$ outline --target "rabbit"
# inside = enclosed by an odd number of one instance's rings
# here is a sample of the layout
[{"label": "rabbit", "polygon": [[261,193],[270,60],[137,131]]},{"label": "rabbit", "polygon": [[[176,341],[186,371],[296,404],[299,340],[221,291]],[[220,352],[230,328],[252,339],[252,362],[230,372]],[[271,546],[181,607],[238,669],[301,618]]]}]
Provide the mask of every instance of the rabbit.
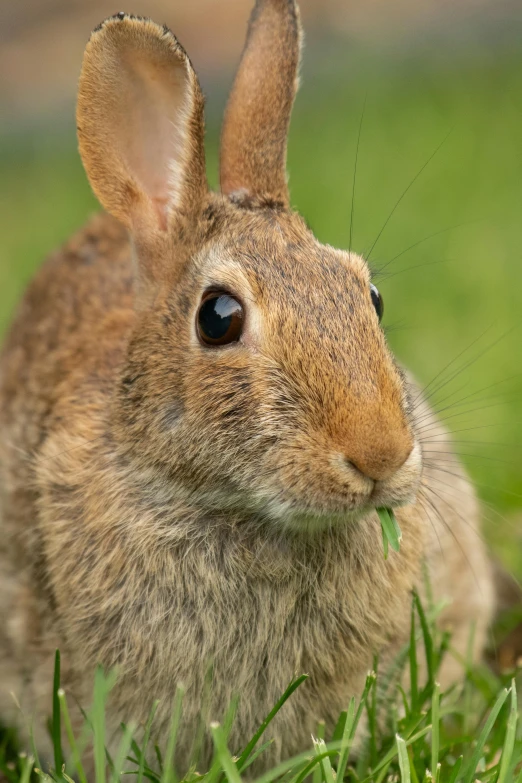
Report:
[{"label": "rabbit", "polygon": [[[447,493],[438,492],[437,454],[452,452],[451,440],[411,376],[393,358],[380,325],[383,302],[362,256],[321,244],[290,204],[286,171],[287,134],[298,80],[302,28],[295,0],[257,0],[224,117],[220,155],[220,193],[210,192],[206,177],[204,147],[204,99],[190,59],[169,28],[120,12],[94,29],[85,51],[78,92],[77,121],[80,154],[91,185],[104,210],[47,260],[30,284],[7,335],[0,360],[0,608],[0,720],[23,727],[32,717],[37,747],[49,753],[46,723],[51,703],[54,650],[62,651],[62,686],[80,705],[89,706],[95,666],[117,667],[118,677],[107,712],[109,747],[121,721],[143,724],[154,698],[161,699],[154,723],[156,742],[165,743],[176,683],[186,688],[176,750],[181,768],[189,765],[199,721],[222,720],[235,693],[241,694],[229,742],[232,750],[248,740],[296,673],[309,675],[267,730],[271,745],[258,763],[266,766],[309,747],[319,719],[331,730],[352,695],[359,696],[375,654],[385,669],[408,641],[412,590],[424,590],[426,568],[435,602],[447,600],[438,622],[453,632],[453,647],[464,656],[473,624],[472,659],[481,658],[495,606],[492,566],[480,534],[480,508],[471,482],[455,456]],[[403,536],[400,551],[384,559],[377,507],[394,508]],[[459,677],[459,664],[449,655],[440,675],[443,686]],[[213,749],[206,734],[201,764],[208,763]],[[213,680],[202,705],[210,665]],[[71,701],[75,726],[82,720]],[[422,441],[429,437],[429,459]]]}]

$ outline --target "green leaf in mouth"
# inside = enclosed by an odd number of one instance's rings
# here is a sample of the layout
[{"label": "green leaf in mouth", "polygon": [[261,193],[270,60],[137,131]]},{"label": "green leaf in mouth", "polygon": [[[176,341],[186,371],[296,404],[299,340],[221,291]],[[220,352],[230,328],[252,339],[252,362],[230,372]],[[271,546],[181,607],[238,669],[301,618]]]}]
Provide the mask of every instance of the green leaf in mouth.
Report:
[{"label": "green leaf in mouth", "polygon": [[383,539],[384,558],[387,559],[389,546],[396,552],[400,552],[400,545],[402,538],[402,534],[399,526],[392,509],[383,507],[376,510],[379,517],[381,524]]}]

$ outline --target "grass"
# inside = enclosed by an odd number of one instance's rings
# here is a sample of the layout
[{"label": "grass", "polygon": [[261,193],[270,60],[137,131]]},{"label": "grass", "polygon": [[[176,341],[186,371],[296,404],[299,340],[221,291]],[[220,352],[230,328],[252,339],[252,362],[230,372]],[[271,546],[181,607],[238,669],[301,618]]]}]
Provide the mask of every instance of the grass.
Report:
[{"label": "grass", "polygon": [[[522,178],[521,141],[522,48],[477,56],[428,54],[375,61],[360,53],[332,52],[333,70],[308,57],[290,138],[289,165],[292,198],[321,240],[368,254],[385,303],[385,324],[395,353],[432,391],[484,502],[485,532],[492,547],[515,573],[522,574],[520,532],[512,522],[521,506],[522,378],[520,371],[520,314],[522,310]],[[410,682],[397,708],[395,698],[387,702],[382,673],[369,676],[362,699],[349,702],[332,737],[321,737],[321,725],[305,756],[257,778],[258,783],[284,778],[285,783],[328,783],[343,777],[354,783],[392,781],[456,783],[521,781],[522,750],[515,684],[482,668],[465,668],[462,684],[442,693],[436,680],[442,657],[450,654],[450,640],[435,629],[416,601],[412,615],[412,641],[420,635],[429,674],[427,682],[419,682],[418,647],[412,643],[404,656]],[[4,195],[0,219],[0,329],[5,328],[26,283],[44,255],[60,243],[97,208],[81,170],[72,127],[7,135],[0,138],[0,182]],[[0,769],[9,782],[43,778],[62,781],[61,759],[72,755],[65,772],[85,783],[80,736],[75,738],[68,718],[67,695],[59,689],[59,667],[51,706],[56,771],[34,772],[39,763],[33,756],[22,756],[12,731],[0,733]],[[119,759],[107,759],[104,746],[104,710],[113,680],[99,671],[87,728],[97,761],[96,783],[120,780],[120,758],[130,757],[140,780],[181,782],[177,773],[146,744],[137,746],[130,726],[123,730]],[[267,722],[244,748],[228,748],[226,726],[212,726],[216,757],[211,770],[199,770],[207,783],[237,783],[246,774]],[[217,182],[217,125],[211,115],[208,142],[210,177]],[[368,721],[369,733],[361,751],[349,756],[356,730],[362,719]],[[177,691],[168,759],[174,752],[177,721],[183,720],[181,692]],[[154,706],[144,736],[153,736]],[[292,683],[275,710],[303,680]],[[387,717],[383,728],[376,719],[383,709]],[[69,737],[67,747],[61,748],[61,730]],[[193,770],[182,781],[195,780]]]},{"label": "grass", "polygon": [[[44,780],[70,783],[73,776],[82,783],[117,783],[133,772],[139,783],[147,780],[153,783],[239,783],[244,779],[267,783],[271,781],[329,783],[342,779],[350,783],[417,783],[433,781],[437,783],[502,783],[522,781],[522,745],[515,678],[495,676],[485,668],[464,667],[462,682],[443,692],[436,680],[443,660],[452,654],[450,637],[436,628],[436,608],[426,613],[417,595],[413,595],[410,641],[388,673],[379,673],[378,665],[368,674],[362,695],[351,698],[331,735],[324,737],[324,724],[318,724],[317,737],[311,737],[309,749],[267,771],[252,774],[251,764],[263,754],[270,743],[263,743],[263,735],[273,718],[298,687],[306,687],[306,674],[293,680],[254,735],[242,748],[229,747],[228,739],[238,701],[234,701],[223,724],[209,724],[214,746],[214,759],[207,770],[196,759],[189,770],[175,769],[177,728],[183,720],[183,688],[179,685],[174,695],[171,728],[163,753],[151,740],[158,701],[153,703],[140,744],[133,736],[137,727],[122,724],[119,748],[112,759],[106,748],[105,711],[117,675],[96,670],[92,706],[85,714],[85,725],[76,735],[71,728],[66,694],[60,687],[60,653],[56,653],[50,727],[55,761],[43,769],[35,747],[30,754],[17,754],[14,746],[0,748],[0,769],[9,783]],[[93,751],[95,776],[89,779],[84,764],[85,751]],[[426,676],[421,679],[419,655],[424,657]],[[357,736],[357,752],[351,752]],[[400,686],[408,680],[409,688]]]},{"label": "grass", "polygon": [[402,538],[402,534],[394,513],[391,508],[378,508],[377,513],[381,523],[383,542],[384,558],[388,559],[389,545],[397,553],[400,549],[400,545]]}]

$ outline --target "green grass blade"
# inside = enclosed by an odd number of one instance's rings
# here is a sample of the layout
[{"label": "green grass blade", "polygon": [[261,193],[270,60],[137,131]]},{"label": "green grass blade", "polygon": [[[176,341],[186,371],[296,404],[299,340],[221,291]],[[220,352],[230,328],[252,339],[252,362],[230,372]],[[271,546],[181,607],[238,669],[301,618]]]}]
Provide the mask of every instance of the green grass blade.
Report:
[{"label": "green grass blade", "polygon": [[80,782],[81,783],[87,783],[85,772],[81,761],[81,757],[79,752],[71,722],[64,691],[60,688],[58,692],[58,697],[62,716],[72,756],[72,761]]},{"label": "green grass blade", "polygon": [[228,783],[241,783],[241,777],[236,764],[228,749],[224,733],[222,728],[219,723],[211,723],[210,728],[217,754],[222,767],[227,777]]},{"label": "green grass blade", "polygon": [[433,683],[435,675],[434,669],[433,638],[423,606],[417,591],[413,591],[413,598],[421,625],[425,654],[428,676],[428,685]]},{"label": "green grass blade", "polygon": [[[226,743],[227,742],[233,723],[239,701],[239,696],[234,696],[225,716],[222,732]],[[219,757],[215,747],[213,760],[209,770],[204,777],[205,783],[214,783],[222,774]],[[273,742],[270,740],[254,750],[243,767],[245,769],[254,762],[257,757]]]},{"label": "green grass blade", "polygon": [[341,741],[342,737],[343,737],[346,724],[347,715],[347,711],[343,710],[340,714],[332,735],[332,741]]},{"label": "green grass blade", "polygon": [[30,727],[29,732],[30,730],[30,741],[32,753],[34,760],[35,769],[41,769],[41,763],[39,757],[34,735],[34,724],[31,719]]},{"label": "green grass blade", "polygon": [[[305,763],[301,770],[293,779],[291,778],[292,783],[302,783],[309,777],[310,773],[314,771],[321,762],[324,756],[328,756],[330,758],[333,754],[332,749],[332,745],[331,743],[325,747],[328,749],[323,753],[316,752],[316,757],[310,760],[310,754],[301,754],[308,763]],[[295,761],[301,757],[296,757],[294,760],[294,767],[297,765]],[[259,781],[255,782],[259,783]]]},{"label": "green grass blade", "polygon": [[482,755],[485,743],[493,727],[503,705],[506,700],[508,693],[507,689],[503,689],[499,695],[494,705],[478,738],[475,750],[462,775],[462,779],[463,783],[473,783],[478,763]]},{"label": "green grass blade", "polygon": [[123,772],[123,766],[130,748],[134,732],[136,727],[132,724],[125,726],[118,750],[114,760],[114,765],[111,777],[111,783],[118,783]]},{"label": "green grass blade", "polygon": [[304,674],[299,677],[290,683],[284,693],[269,713],[242,752],[237,762],[237,770],[241,771],[250,755],[261,737],[270,723],[288,699],[303,682],[307,679],[308,675]]},{"label": "green grass blade", "polygon": [[408,757],[411,780],[411,783],[420,783],[413,761],[413,750],[411,745],[407,749],[407,753]]},{"label": "green grass blade", "polygon": [[108,691],[106,679],[102,669],[98,667],[95,674],[95,679],[91,720],[94,739],[94,747],[95,779],[96,783],[105,783],[106,779],[105,725],[105,714],[106,696]]},{"label": "green grass blade", "polygon": [[402,540],[402,532],[398,523],[395,515],[393,509],[389,508],[387,510],[395,532],[395,534],[400,544]]},{"label": "green grass blade", "polygon": [[411,783],[410,766],[406,743],[397,733],[396,739],[398,758],[401,775],[401,779],[402,783]]},{"label": "green grass blade", "polygon": [[357,710],[350,734],[350,738],[353,740],[364,710],[366,706],[371,689],[375,686],[377,678],[375,671],[370,671],[366,678],[365,685]]},{"label": "green grass blade", "polygon": [[174,700],[170,727],[165,756],[163,760],[163,768],[161,776],[161,783],[174,783],[176,777],[174,767],[174,760],[177,737],[182,709],[182,702],[184,694],[184,686],[178,685],[176,689]]},{"label": "green grass blade", "polygon": [[53,684],[53,692],[52,719],[51,724],[55,771],[59,779],[62,775],[62,769],[64,764],[61,740],[61,716],[60,703],[58,695],[60,688],[60,653],[58,649],[55,652]]},{"label": "green grass blade", "polygon": [[431,721],[432,723],[431,760],[431,772],[435,780],[436,778],[437,767],[439,762],[440,736],[440,717],[439,713],[440,701],[440,685],[436,682],[435,684],[432,696]]},{"label": "green grass blade", "polygon": [[382,537],[383,541],[383,547],[384,559],[387,560],[389,555],[389,540],[386,531],[384,527],[381,522]]},{"label": "green grass blade", "polygon": [[513,678],[511,688],[511,702],[505,738],[502,752],[499,775],[496,783],[505,783],[511,766],[515,744],[518,714],[517,694],[515,680]]},{"label": "green grass blade", "polygon": [[375,685],[371,689],[366,700],[366,708],[368,725],[370,764],[373,769],[378,762],[378,697],[376,684],[378,675],[377,669],[378,665],[378,661],[376,656],[374,656],[373,665],[375,672]]},{"label": "green grass blade", "polygon": [[229,735],[232,729],[233,725],[236,715],[239,703],[239,694],[234,694],[228,707],[223,721],[223,730],[225,738],[228,744]]},{"label": "green grass blade", "polygon": [[415,609],[414,602],[412,602],[411,613],[410,643],[409,650],[410,674],[410,684],[411,710],[414,714],[417,710],[418,694],[418,673],[417,650],[416,638],[415,617]]},{"label": "green grass blade", "polygon": [[[290,770],[303,764],[307,765],[301,774],[294,779],[294,783],[300,783],[300,780],[307,776],[317,763],[321,761],[321,756],[317,756],[310,761],[310,751],[308,750],[297,755],[280,763],[270,770],[264,773],[252,782],[255,783],[270,783],[279,778]],[[325,755],[331,757],[337,754],[340,748],[340,742],[331,742],[326,745],[327,749]],[[303,773],[303,778],[300,777]]]},{"label": "green grass blade", "polygon": [[[322,751],[320,748],[318,752],[316,743],[322,741],[324,746],[325,725],[324,721],[319,721],[317,728],[317,738],[312,738],[314,748],[316,755],[320,755]],[[317,764],[314,770],[312,778],[313,783],[322,783],[323,779],[323,771],[322,764]]]},{"label": "green grass blade", "polygon": [[29,755],[24,759],[24,763],[23,767],[22,772],[19,779],[19,783],[30,783],[32,773],[34,765],[34,760],[33,756]]},{"label": "green grass blade", "polygon": [[274,740],[270,739],[254,750],[244,765],[242,769],[243,772],[266,750],[273,744]]},{"label": "green grass blade", "polygon": [[190,756],[189,769],[197,769],[200,762],[200,759],[210,718],[209,714],[212,691],[213,671],[213,666],[210,662],[206,668],[201,692],[199,696],[200,704],[198,720],[198,724],[194,734]]},{"label": "green grass blade", "polygon": [[34,770],[38,777],[45,783],[55,783],[56,779],[50,775],[42,771],[41,768],[34,767]]},{"label": "green grass blade", "polygon": [[[310,773],[314,773],[316,769],[320,766],[321,761],[321,757],[319,755],[314,758],[310,760],[308,764],[304,764],[299,772],[292,779],[291,775],[293,770],[291,769],[289,774],[292,783],[304,783],[304,781],[309,779]],[[308,754],[308,758],[310,758],[310,754]]]},{"label": "green grass blade", "polygon": [[155,700],[149,714],[145,728],[141,749],[139,751],[139,765],[137,779],[137,783],[142,783],[145,768],[146,758],[146,752],[150,739],[151,730],[153,721],[159,704],[159,700]]},{"label": "green grass blade", "polygon": [[355,720],[355,697],[352,697],[347,711],[343,734],[341,740],[341,747],[339,753],[339,758],[337,768],[337,779],[341,782],[344,778],[347,766],[353,738],[352,732]]},{"label": "green grass blade", "polygon": [[292,772],[296,773],[293,767],[289,772],[291,783],[302,783],[309,778],[310,773],[313,773],[316,768],[319,763],[320,765],[320,759],[315,758],[308,762],[310,763],[304,765],[300,771],[292,778]]},{"label": "green grass blade", "polygon": [[158,764],[158,768],[160,772],[161,775],[163,771],[163,759],[160,748],[156,743],[154,747],[156,757]]},{"label": "green grass blade", "polygon": [[[335,780],[329,756],[325,755],[327,750],[324,739],[314,740],[314,747],[316,755],[321,757],[320,764],[320,768],[322,771],[322,777],[325,783],[335,783]],[[321,778],[319,775],[319,781]]]},{"label": "green grass blade", "polygon": [[[402,535],[399,527],[393,512],[391,509],[383,508],[378,508],[377,513],[380,520],[383,533],[383,542],[385,538],[394,551],[399,552]],[[387,548],[385,544],[385,556],[387,556]]]},{"label": "green grass blade", "polygon": [[[388,767],[390,763],[395,757],[398,751],[396,743],[395,743],[388,752],[367,778],[364,778],[364,783],[369,783],[374,780],[379,783],[384,779]],[[431,731],[431,725],[430,725],[417,732],[406,740],[404,740],[406,747],[412,745]],[[381,773],[376,777],[375,778],[376,773]]]},{"label": "green grass blade", "polygon": [[458,778],[463,761],[463,757],[461,754],[456,760],[454,764],[449,777],[448,778],[447,783],[455,783]]}]

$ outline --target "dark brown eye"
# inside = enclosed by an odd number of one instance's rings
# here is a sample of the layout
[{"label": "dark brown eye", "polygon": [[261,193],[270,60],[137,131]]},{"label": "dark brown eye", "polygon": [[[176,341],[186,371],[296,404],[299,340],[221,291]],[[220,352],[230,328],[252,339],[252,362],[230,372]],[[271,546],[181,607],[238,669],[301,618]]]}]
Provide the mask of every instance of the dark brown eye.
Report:
[{"label": "dark brown eye", "polygon": [[374,306],[378,316],[379,321],[381,321],[383,315],[384,307],[382,296],[374,284],[370,284],[370,290],[372,302]]},{"label": "dark brown eye", "polygon": [[220,291],[211,291],[204,294],[197,316],[197,327],[198,335],[202,343],[209,346],[222,346],[239,340],[243,327],[243,308],[240,302],[230,294]]}]

